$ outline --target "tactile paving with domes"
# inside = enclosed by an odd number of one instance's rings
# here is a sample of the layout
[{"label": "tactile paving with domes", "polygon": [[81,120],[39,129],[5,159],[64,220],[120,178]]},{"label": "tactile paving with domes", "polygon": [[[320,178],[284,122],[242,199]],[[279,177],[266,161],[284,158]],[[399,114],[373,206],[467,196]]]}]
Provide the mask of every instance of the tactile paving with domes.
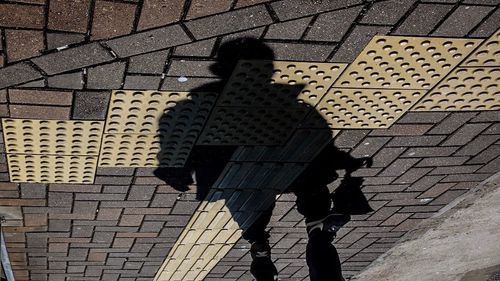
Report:
[{"label": "tactile paving with domes", "polygon": [[[408,110],[417,101],[424,95],[425,91],[413,90],[386,90],[364,89],[332,88],[317,106],[316,109],[332,129],[351,128],[388,128]],[[307,117],[304,123],[304,127],[314,127],[318,123]]]},{"label": "tactile paving with domes", "polygon": [[492,66],[500,66],[500,29],[480,45],[464,62],[461,66],[466,67],[479,67],[483,66],[487,67]]},{"label": "tactile paving with domes", "polygon": [[275,145],[284,144],[293,133],[298,124],[306,115],[308,111],[306,108],[275,108],[233,107],[216,107],[212,113],[198,141],[198,144],[205,145]]},{"label": "tactile paving with domes", "polygon": [[2,122],[6,148],[7,153],[55,155],[98,155],[104,126],[103,122],[97,121],[80,121],[58,120],[40,120],[18,119],[3,119]]},{"label": "tactile paving with domes", "polygon": [[342,72],[346,68],[347,64],[335,63],[325,63],[282,61],[250,60],[241,60],[238,63],[220,97],[216,106],[288,107],[294,107],[299,106],[304,103],[315,106]]},{"label": "tactile paving with domes", "polygon": [[281,145],[285,143],[303,119],[318,103],[346,67],[347,64],[285,61],[247,60],[240,60],[237,65],[218,100],[216,106],[197,144],[210,145]]},{"label": "tactile paving with domes", "polygon": [[124,167],[128,166],[135,167],[161,166],[182,167],[187,159],[192,148],[196,141],[215,102],[217,95],[213,93],[200,93],[153,91],[114,91],[111,98],[100,157],[99,166],[110,167]]},{"label": "tactile paving with domes", "polygon": [[52,183],[93,183],[103,130],[104,122],[96,121],[43,120],[19,119],[3,119],[2,124],[11,182]]},{"label": "tactile paving with domes", "polygon": [[355,60],[344,72],[334,85],[336,87],[361,88],[419,89],[429,89],[437,83],[472,52],[482,40],[476,39],[462,39],[418,37],[384,36],[375,36]]},{"label": "tactile paving with domes", "polygon": [[50,183],[79,183],[92,184],[94,180],[95,172],[97,164],[97,156],[81,156],[37,155],[15,154],[7,154],[10,176],[12,182]]},{"label": "tactile paving with domes", "polygon": [[463,68],[461,67],[456,69],[444,80],[440,83],[419,102],[414,107],[412,110],[419,111],[473,110],[496,110],[500,109],[500,67],[471,67]]}]

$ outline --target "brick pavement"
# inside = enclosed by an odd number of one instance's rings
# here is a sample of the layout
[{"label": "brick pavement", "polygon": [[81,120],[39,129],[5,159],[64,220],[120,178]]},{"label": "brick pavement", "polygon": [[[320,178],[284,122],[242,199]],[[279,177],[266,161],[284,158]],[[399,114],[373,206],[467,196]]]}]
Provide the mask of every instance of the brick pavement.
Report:
[{"label": "brick pavement", "polygon": [[[395,10],[393,1],[363,1],[359,0],[325,1],[287,0],[277,1],[255,0],[221,1],[207,8],[207,1],[158,0],[128,1],[85,0],[72,3],[59,0],[22,0],[0,3],[0,117],[53,119],[104,120],[111,89],[155,89],[188,90],[215,80],[202,66],[212,61],[220,42],[250,34],[261,38],[274,48],[279,59],[312,61],[351,62],[374,35],[439,36],[469,38],[486,38],[498,29],[499,1],[405,1]],[[199,203],[190,192],[181,194],[154,178],[148,168],[99,168],[94,185],[78,185],[9,183],[5,154],[0,155],[0,208],[7,208],[12,217],[5,231],[17,280],[151,280]],[[412,112],[405,114],[392,128],[373,130],[344,130],[336,138],[337,146],[357,156],[374,156],[374,167],[356,172],[365,178],[364,191],[376,211],[371,214],[357,217],[342,230],[336,241],[346,276],[356,274],[422,221],[496,171],[500,165],[499,112],[471,112]],[[304,258],[306,239],[302,218],[297,213],[293,196],[283,195],[279,200],[271,225],[274,258],[284,280],[309,280]],[[240,240],[204,280],[250,280],[248,245]],[[188,77],[187,83],[176,80],[180,76]]]}]

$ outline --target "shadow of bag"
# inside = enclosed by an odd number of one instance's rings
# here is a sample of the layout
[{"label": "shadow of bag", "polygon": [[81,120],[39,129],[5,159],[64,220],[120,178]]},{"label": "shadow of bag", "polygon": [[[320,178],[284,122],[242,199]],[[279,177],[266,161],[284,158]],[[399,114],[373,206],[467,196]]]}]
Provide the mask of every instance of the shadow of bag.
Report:
[{"label": "shadow of bag", "polygon": [[363,179],[359,177],[352,177],[348,176],[343,179],[339,187],[332,193],[333,209],[336,213],[339,213],[353,215],[361,215],[366,214],[373,211],[368,202],[368,201],[362,192],[361,187],[363,183]]}]

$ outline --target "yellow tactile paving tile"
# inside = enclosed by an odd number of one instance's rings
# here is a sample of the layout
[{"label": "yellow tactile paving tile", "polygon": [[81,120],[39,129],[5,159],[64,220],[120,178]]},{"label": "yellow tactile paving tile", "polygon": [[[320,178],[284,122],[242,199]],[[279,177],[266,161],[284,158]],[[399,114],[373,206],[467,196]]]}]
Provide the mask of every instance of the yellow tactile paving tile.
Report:
[{"label": "yellow tactile paving tile", "polygon": [[476,49],[465,61],[461,66],[468,67],[494,66],[500,66],[500,28],[496,33],[482,43],[481,46]]},{"label": "yellow tactile paving tile", "polygon": [[7,154],[10,178],[12,182],[52,183],[93,183],[97,164],[97,156],[67,156],[45,155],[33,155],[11,154]]},{"label": "yellow tactile paving tile", "polygon": [[[381,128],[388,128],[408,110],[421,98],[425,95],[425,91],[419,90],[367,89],[332,88],[325,96],[318,105],[316,109],[332,129],[355,128],[370,128],[374,129]],[[315,120],[306,119],[303,126],[308,127],[315,127]]]},{"label": "yellow tactile paving tile", "polygon": [[127,134],[104,134],[103,138],[102,149],[99,158],[99,166],[132,167],[151,167],[158,166],[159,163],[158,158],[160,150],[160,137],[155,135]]},{"label": "yellow tactile paving tile", "polygon": [[346,64],[334,63],[281,61],[248,60],[243,60],[238,63],[217,103],[217,106],[240,106],[263,107],[295,107],[302,103],[306,103],[313,106],[319,102],[321,96],[325,93],[346,67]]},{"label": "yellow tactile paving tile", "polygon": [[450,110],[454,111],[479,110],[496,110],[500,109],[500,67],[468,67],[466,68],[457,68],[444,80],[439,84],[418,103],[414,107],[412,110],[419,111],[446,111]]},{"label": "yellow tactile paving tile", "polygon": [[100,147],[104,124],[104,122],[96,121],[80,121],[58,120],[42,120],[20,119],[3,119],[2,122],[3,131],[7,153],[14,154],[31,154],[54,155],[98,155]]},{"label": "yellow tactile paving tile", "polygon": [[102,147],[99,159],[99,166],[106,167],[112,166],[115,167],[154,167],[159,166],[178,167],[182,167],[189,155],[196,137],[196,133],[190,133],[188,130],[187,134],[177,137],[165,138],[161,135],[125,134],[104,134]]},{"label": "yellow tactile paving tile", "polygon": [[293,133],[306,114],[317,104],[346,67],[347,64],[282,61],[242,60],[238,64],[217,102],[217,104],[197,144],[210,145],[283,145]]},{"label": "yellow tactile paving tile", "polygon": [[203,145],[283,145],[293,133],[295,128],[308,112],[309,108],[264,108],[242,107],[216,107],[212,113],[197,143]]},{"label": "yellow tactile paving tile", "polygon": [[123,91],[113,91],[109,107],[108,115],[106,120],[105,133],[122,134],[126,133],[131,134],[163,134],[174,134],[173,130],[174,126],[178,130],[184,130],[197,128],[201,130],[205,120],[215,102],[216,94],[212,93],[167,92],[163,91]]},{"label": "yellow tactile paving tile", "polygon": [[375,36],[355,60],[344,72],[334,85],[336,87],[361,88],[420,89],[430,89],[474,50],[482,40],[476,39],[465,39],[422,37],[384,36]]},{"label": "yellow tactile paving tile", "polygon": [[213,93],[200,93],[153,91],[113,91],[105,127],[105,133],[100,157],[99,166],[124,167],[146,167],[157,166],[182,167],[187,159],[192,148],[196,141],[215,102],[217,95]]}]

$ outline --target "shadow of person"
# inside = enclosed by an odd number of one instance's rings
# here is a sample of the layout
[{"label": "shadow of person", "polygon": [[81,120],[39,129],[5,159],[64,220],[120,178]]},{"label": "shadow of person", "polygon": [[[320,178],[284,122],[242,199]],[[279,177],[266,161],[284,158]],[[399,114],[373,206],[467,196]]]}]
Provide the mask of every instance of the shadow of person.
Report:
[{"label": "shadow of person", "polygon": [[[197,200],[208,200],[207,195],[230,161],[236,149],[242,146],[272,146],[285,151],[293,134],[299,127],[304,128],[303,123],[307,116],[308,124],[314,124],[314,133],[331,135],[331,130],[322,116],[300,95],[305,93],[306,84],[301,84],[296,81],[280,84],[275,81],[276,71],[273,66],[274,53],[268,46],[254,38],[242,38],[223,43],[217,54],[217,60],[209,69],[221,80],[191,89],[191,99],[179,102],[160,118],[160,151],[157,157],[160,165],[154,174],[178,191],[188,191],[191,185],[196,187]],[[348,176],[361,167],[370,165],[370,159],[357,159],[337,149],[332,140],[326,145],[318,146],[317,150],[321,150],[313,162],[299,175],[292,175],[296,178],[286,191],[296,194],[298,211],[305,217],[309,237],[306,258],[310,271],[311,280],[342,280],[339,257],[332,243],[337,230],[350,219],[349,215],[372,211],[360,190],[363,179]],[[177,121],[175,114],[191,108],[196,99],[203,99],[204,93],[218,93],[218,98],[196,144],[192,149],[184,167],[172,168],[161,165],[171,156],[168,149],[169,130],[161,128],[175,126]],[[275,280],[277,272],[270,257],[269,236],[267,229],[275,203],[275,194],[269,193],[272,198],[259,198],[270,203],[263,211],[250,218],[237,215],[240,206],[232,205],[227,207],[243,232],[242,236],[252,244],[251,251],[252,259],[251,272],[258,281]],[[338,196],[331,196],[327,185],[338,178],[337,170],[347,170],[343,188]],[[293,158],[287,159],[285,154],[283,162],[293,162]],[[252,178],[247,176],[245,180],[251,182]],[[332,201],[338,201],[332,209]],[[260,63],[260,67],[254,66]]]}]

